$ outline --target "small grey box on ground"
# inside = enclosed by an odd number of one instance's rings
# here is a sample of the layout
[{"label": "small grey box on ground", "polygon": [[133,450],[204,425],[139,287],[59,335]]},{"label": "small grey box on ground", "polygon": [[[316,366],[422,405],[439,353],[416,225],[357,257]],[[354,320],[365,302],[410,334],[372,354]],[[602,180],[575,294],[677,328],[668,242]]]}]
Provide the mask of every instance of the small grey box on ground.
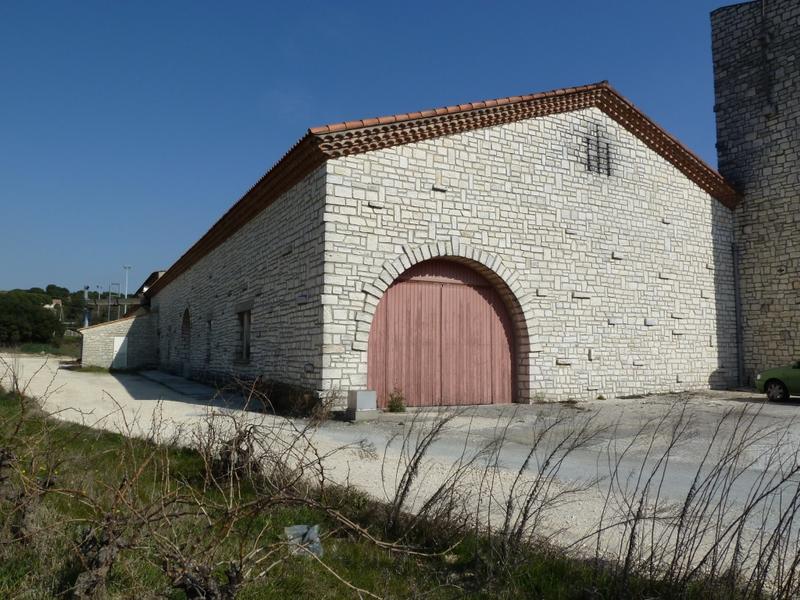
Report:
[{"label": "small grey box on ground", "polygon": [[369,418],[375,418],[379,414],[377,410],[377,393],[373,390],[351,390],[348,392],[347,417],[350,420],[361,420]]}]

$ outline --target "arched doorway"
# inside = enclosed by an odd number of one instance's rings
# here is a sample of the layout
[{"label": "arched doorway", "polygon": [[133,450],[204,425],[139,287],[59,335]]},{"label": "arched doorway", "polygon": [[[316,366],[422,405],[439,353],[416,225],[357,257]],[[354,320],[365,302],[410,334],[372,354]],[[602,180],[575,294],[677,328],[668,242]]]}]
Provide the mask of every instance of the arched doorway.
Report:
[{"label": "arched doorway", "polygon": [[183,376],[189,377],[191,373],[191,322],[188,307],[183,314],[181,326],[181,348],[180,352],[181,368]]},{"label": "arched doorway", "polygon": [[379,404],[384,406],[392,390],[400,390],[408,406],[463,405],[513,402],[515,393],[515,347],[514,332],[508,311],[498,292],[486,278],[465,264],[444,259],[433,259],[418,264],[406,271],[388,288],[378,304],[371,326],[368,344],[368,387],[377,391]]}]

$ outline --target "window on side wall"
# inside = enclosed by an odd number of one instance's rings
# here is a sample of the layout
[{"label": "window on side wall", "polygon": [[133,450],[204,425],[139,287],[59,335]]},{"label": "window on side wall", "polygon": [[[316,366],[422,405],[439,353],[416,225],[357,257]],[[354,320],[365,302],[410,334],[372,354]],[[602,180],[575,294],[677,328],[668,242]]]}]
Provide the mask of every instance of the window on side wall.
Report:
[{"label": "window on side wall", "polygon": [[250,357],[251,314],[251,310],[248,310],[237,313],[238,321],[238,344],[236,358],[237,360],[242,362],[249,361]]}]

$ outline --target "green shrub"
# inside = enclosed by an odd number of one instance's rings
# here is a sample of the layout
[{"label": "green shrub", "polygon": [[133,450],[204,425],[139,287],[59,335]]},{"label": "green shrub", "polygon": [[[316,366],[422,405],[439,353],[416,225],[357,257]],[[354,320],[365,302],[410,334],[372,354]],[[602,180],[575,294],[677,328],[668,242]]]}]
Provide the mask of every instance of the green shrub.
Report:
[{"label": "green shrub", "polygon": [[28,354],[49,354],[73,357],[78,359],[81,355],[81,338],[57,338],[48,343],[38,342],[29,342],[20,344],[17,349],[20,352]]},{"label": "green shrub", "polygon": [[0,345],[15,345],[27,342],[49,343],[56,338],[60,338],[64,332],[64,326],[52,311],[44,308],[38,295],[33,295],[22,292],[0,293]]},{"label": "green shrub", "polygon": [[402,413],[406,411],[405,399],[401,390],[395,388],[389,395],[387,406],[388,412],[397,413]]}]

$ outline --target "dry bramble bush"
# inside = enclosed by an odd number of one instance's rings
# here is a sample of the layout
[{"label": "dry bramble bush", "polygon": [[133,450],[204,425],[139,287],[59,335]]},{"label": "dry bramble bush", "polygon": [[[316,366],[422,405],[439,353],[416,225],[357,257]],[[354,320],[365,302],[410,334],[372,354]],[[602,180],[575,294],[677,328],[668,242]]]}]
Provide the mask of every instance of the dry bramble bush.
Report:
[{"label": "dry bramble bush", "polygon": [[[686,398],[679,398],[661,415],[624,437],[591,416],[567,408],[532,424],[529,447],[520,456],[507,435],[516,414],[511,412],[498,419],[493,437],[475,437],[464,409],[414,412],[380,452],[363,442],[323,451],[313,437],[326,418],[295,419],[246,410],[270,403],[263,390],[242,382],[244,410],[211,409],[195,427],[177,427],[156,412],[148,421],[130,420],[119,405],[112,413],[124,436],[96,432],[87,447],[87,429],[63,424],[42,410],[47,397],[31,400],[15,364],[4,361],[4,421],[0,430],[0,555],[7,571],[34,551],[53,564],[52,572],[23,574],[16,580],[63,597],[98,598],[113,595],[109,583],[126,576],[145,595],[172,589],[189,598],[235,598],[254,586],[276,582],[303,568],[296,551],[353,597],[380,597],[380,583],[369,589],[351,582],[360,573],[344,568],[334,555],[342,540],[355,540],[386,554],[433,570],[439,579],[418,583],[436,597],[459,597],[492,585],[499,595],[522,596],[530,586],[530,565],[567,565],[575,597],[752,598],[791,598],[799,596],[800,539],[796,517],[800,501],[800,455],[789,434],[791,425],[764,426],[752,408],[730,409],[712,426],[713,434],[681,496],[664,492],[677,449],[691,436],[692,414]],[[551,527],[560,511],[587,494],[601,495],[599,523],[564,547],[564,532]],[[371,462],[382,483],[384,500],[368,498],[330,468],[343,458]],[[320,535],[324,556],[289,541],[283,530],[303,515],[327,520]],[[573,454],[591,448],[604,468],[580,481],[566,481],[562,469]],[[458,457],[444,465],[435,450],[454,431],[464,440]]]}]

